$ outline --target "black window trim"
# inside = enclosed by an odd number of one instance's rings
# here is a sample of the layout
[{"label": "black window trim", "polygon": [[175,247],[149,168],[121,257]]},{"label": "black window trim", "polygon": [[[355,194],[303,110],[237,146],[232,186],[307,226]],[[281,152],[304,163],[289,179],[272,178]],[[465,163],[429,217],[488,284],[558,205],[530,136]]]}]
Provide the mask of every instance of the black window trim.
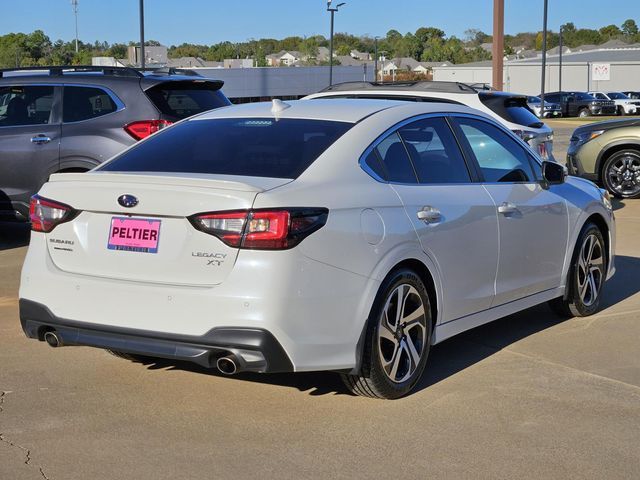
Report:
[{"label": "black window trim", "polygon": [[485,180],[484,175],[477,159],[456,118],[468,118],[481,121],[497,128],[506,134],[510,138],[514,140],[516,144],[522,148],[530,164],[531,171],[536,175],[536,170],[531,163],[535,162],[541,170],[543,162],[533,153],[530,146],[512,132],[500,124],[494,122],[482,117],[459,113],[452,113],[450,117],[452,121],[451,124],[454,130],[454,134],[458,137],[465,153],[473,164],[479,175],[479,183],[488,185],[531,184],[539,184],[542,179],[536,177],[530,181],[523,182],[489,182]]},{"label": "black window trim", "polygon": [[[53,98],[50,116],[50,122],[46,124],[14,125],[6,125],[0,126],[0,129],[13,128],[32,128],[37,127],[42,128],[43,126],[60,126],[62,123],[62,88],[63,84],[59,83],[46,82],[42,83],[22,83],[19,82],[13,83],[0,84],[0,88],[11,87],[53,87]],[[20,77],[7,77],[11,79]]]},{"label": "black window trim", "polygon": [[[441,112],[436,113],[420,114],[405,119],[389,128],[380,135],[365,149],[358,162],[362,170],[375,180],[380,183],[392,185],[415,186],[423,187],[434,186],[453,186],[468,185],[481,182],[482,178],[478,173],[478,167],[475,161],[471,162],[467,153],[464,149],[449,119],[452,113]],[[367,165],[366,159],[373,150],[386,171],[386,168],[380,158],[376,148],[380,143],[393,133],[397,133],[402,127],[420,120],[431,118],[443,118],[451,132],[462,157],[470,177],[470,181],[461,183],[421,183],[417,174],[415,166],[404,141],[401,135],[398,135],[404,147],[415,175],[416,179],[416,183],[410,183],[391,181],[382,178]],[[481,118],[471,115],[465,115],[471,118]]]},{"label": "black window trim", "polygon": [[[71,125],[94,120],[100,118],[100,119],[119,112],[125,109],[127,107],[114,92],[107,87],[101,85],[89,84],[84,84],[66,83],[61,85],[63,88],[61,90],[61,105],[60,120],[63,125]],[[64,88],[66,87],[71,87],[92,88],[101,90],[110,97],[116,106],[115,110],[106,114],[95,117],[69,122],[64,122]]]}]

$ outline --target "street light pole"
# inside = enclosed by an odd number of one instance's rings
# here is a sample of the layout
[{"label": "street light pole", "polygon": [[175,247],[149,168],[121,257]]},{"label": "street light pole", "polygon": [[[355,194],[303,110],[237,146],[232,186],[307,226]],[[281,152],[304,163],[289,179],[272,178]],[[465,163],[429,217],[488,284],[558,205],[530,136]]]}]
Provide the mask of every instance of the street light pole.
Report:
[{"label": "street light pole", "polygon": [[145,50],[144,27],[144,0],[139,0],[140,16],[140,53],[141,57],[140,59],[141,69],[144,70],[145,66]]},{"label": "street light pole", "polygon": [[559,35],[559,86],[558,90],[562,93],[562,66],[563,44],[563,28],[564,27],[560,26]]},{"label": "street light pole", "polygon": [[332,84],[333,76],[333,45],[334,23],[334,15],[338,10],[341,6],[345,5],[345,2],[339,4],[332,8],[331,6],[332,0],[327,0],[327,9],[330,13],[330,56],[329,60],[330,64],[329,77],[329,86],[333,85]]},{"label": "street light pole", "polygon": [[544,101],[545,93],[545,85],[546,63],[547,36],[547,22],[548,0],[544,0],[543,25],[542,52],[542,62],[541,85],[541,116],[544,117],[544,113],[545,105]]},{"label": "street light pole", "polygon": [[78,41],[78,0],[71,0],[71,2],[73,9],[75,17],[75,52],[77,53],[79,52]]}]

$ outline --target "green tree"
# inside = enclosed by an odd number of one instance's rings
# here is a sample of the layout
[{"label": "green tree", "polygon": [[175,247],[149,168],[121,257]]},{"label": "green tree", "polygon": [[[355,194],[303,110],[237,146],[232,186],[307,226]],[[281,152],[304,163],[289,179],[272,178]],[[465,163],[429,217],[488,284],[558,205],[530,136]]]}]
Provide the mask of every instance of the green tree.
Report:
[{"label": "green tree", "polygon": [[599,32],[602,37],[609,38],[616,38],[621,35],[622,35],[622,31],[617,26],[612,24],[601,28],[600,27]]},{"label": "green tree", "polygon": [[627,36],[634,36],[638,34],[639,30],[635,20],[631,19],[627,19],[622,25],[622,33]]}]

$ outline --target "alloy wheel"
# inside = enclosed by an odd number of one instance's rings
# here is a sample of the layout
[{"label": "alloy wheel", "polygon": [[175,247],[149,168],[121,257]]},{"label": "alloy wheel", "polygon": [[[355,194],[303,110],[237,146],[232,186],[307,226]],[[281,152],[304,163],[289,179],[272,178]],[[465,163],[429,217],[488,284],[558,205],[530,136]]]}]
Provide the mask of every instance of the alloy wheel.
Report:
[{"label": "alloy wheel", "polygon": [[602,285],[604,278],[604,251],[603,246],[599,238],[595,234],[590,234],[584,240],[579,255],[577,269],[577,275],[578,293],[583,304],[588,308],[597,301]]},{"label": "alloy wheel", "polygon": [[624,196],[634,196],[640,193],[640,156],[629,152],[612,161],[607,170],[607,180],[612,189],[618,194]]},{"label": "alloy wheel", "polygon": [[422,298],[416,289],[408,284],[400,284],[388,296],[378,326],[378,348],[380,360],[384,371],[390,380],[396,383],[401,383],[409,379],[417,369],[424,353],[427,334],[427,318]]}]

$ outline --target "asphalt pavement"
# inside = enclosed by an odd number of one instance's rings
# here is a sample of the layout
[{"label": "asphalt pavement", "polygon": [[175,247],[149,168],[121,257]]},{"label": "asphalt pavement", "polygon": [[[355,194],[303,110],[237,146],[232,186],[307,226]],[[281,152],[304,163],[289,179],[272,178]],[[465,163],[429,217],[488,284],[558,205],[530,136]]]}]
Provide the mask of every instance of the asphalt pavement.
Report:
[{"label": "asphalt pavement", "polygon": [[603,310],[593,317],[562,320],[542,305],[460,335],[433,348],[426,374],[413,394],[397,401],[371,400],[350,395],[335,374],[241,375],[231,378],[187,364],[161,361],[134,362],[117,358],[97,349],[78,347],[52,349],[41,343],[26,339],[19,325],[17,302],[19,274],[28,241],[28,231],[21,225],[0,223],[0,479],[93,479],[414,478],[491,479],[502,478],[627,479],[640,477],[640,200],[616,202],[618,226],[617,273],[606,285]]}]

